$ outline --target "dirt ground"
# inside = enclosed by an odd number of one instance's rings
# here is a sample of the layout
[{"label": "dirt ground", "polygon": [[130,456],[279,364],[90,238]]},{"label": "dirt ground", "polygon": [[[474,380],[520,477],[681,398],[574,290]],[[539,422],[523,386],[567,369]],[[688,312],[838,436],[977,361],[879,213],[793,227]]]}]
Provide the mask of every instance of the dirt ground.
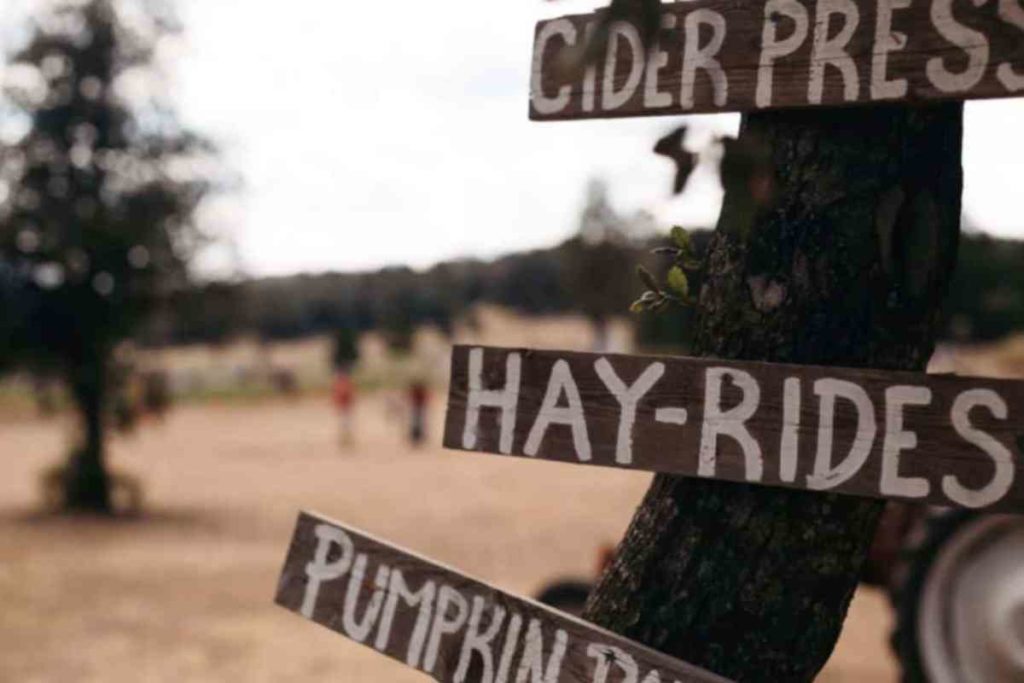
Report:
[{"label": "dirt ground", "polygon": [[[28,421],[0,423],[0,681],[24,682],[63,681],[343,681],[347,683],[426,680],[418,674],[272,605],[272,594],[298,509],[318,511],[440,560],[510,590],[530,594],[551,578],[592,574],[599,546],[619,539],[650,478],[643,474],[450,453],[435,445],[416,452],[406,447],[400,419],[380,395],[361,403],[358,442],[350,451],[339,450],[330,407],[322,397],[254,404],[186,407],[114,446],[116,467],[143,477],[147,514],[139,520],[111,522],[58,519],[39,514],[38,475],[65,447],[59,422]],[[890,618],[884,595],[866,589],[858,595],[838,649],[821,682],[895,681],[895,670],[886,646]],[[435,401],[433,443],[439,442],[440,401]]]}]

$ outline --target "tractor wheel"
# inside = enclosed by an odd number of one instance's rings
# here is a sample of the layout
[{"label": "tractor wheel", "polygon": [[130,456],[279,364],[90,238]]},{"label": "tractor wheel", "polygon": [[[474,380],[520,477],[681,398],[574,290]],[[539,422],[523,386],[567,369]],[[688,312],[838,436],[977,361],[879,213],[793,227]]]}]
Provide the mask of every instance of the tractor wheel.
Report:
[{"label": "tractor wheel", "polygon": [[891,643],[902,665],[904,683],[996,683],[1024,681],[1024,517],[1003,515],[982,515],[959,511],[938,514],[922,522],[903,552],[891,592],[896,614],[896,626]]},{"label": "tractor wheel", "polygon": [[552,583],[543,588],[536,596],[536,601],[575,616],[581,616],[588,596],[593,586],[589,582],[578,580],[561,580]]}]

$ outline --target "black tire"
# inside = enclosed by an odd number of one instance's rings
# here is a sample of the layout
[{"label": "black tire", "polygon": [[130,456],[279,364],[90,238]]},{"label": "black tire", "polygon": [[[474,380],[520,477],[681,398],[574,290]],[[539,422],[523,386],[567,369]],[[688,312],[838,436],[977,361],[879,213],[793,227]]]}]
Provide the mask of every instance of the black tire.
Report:
[{"label": "black tire", "polygon": [[894,568],[893,579],[889,589],[889,594],[895,613],[895,623],[890,642],[892,648],[901,665],[903,683],[928,683],[918,641],[918,608],[922,589],[938,552],[954,533],[978,515],[963,511],[953,511],[937,514],[925,519],[911,532],[901,553],[898,565]]},{"label": "black tire", "polygon": [[587,598],[592,588],[592,584],[584,581],[576,580],[560,580],[547,585],[535,596],[537,601],[554,608],[576,616],[582,614]]},{"label": "black tire", "polygon": [[[970,555],[943,555],[943,551],[948,545],[950,553],[965,552],[972,547],[983,547],[999,536],[992,536],[1008,526],[1017,527],[1019,520],[999,515],[985,515],[962,510],[937,512],[921,521],[909,534],[892,577],[890,596],[895,612],[895,626],[890,640],[893,651],[901,663],[903,683],[930,683],[923,647],[925,636],[919,632],[924,591],[934,571],[945,571],[937,561],[962,563],[969,560]],[[948,650],[950,661],[954,666],[963,654]],[[1021,680],[1011,673],[1011,678],[990,681],[1000,683],[1005,680]],[[943,662],[931,662],[932,667],[943,666]],[[941,580],[941,575],[937,575],[935,580]]]}]

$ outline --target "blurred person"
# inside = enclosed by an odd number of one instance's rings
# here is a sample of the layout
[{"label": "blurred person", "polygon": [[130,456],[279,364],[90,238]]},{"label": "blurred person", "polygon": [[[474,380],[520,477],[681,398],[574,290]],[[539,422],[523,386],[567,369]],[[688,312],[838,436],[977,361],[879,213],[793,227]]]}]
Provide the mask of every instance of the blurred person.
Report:
[{"label": "blurred person", "polygon": [[410,412],[410,442],[412,446],[417,447],[421,446],[425,439],[425,427],[427,405],[429,401],[429,391],[424,381],[416,380],[410,385],[408,393]]},{"label": "blurred person", "polygon": [[273,368],[270,372],[270,382],[275,393],[285,396],[292,397],[297,395],[299,391],[299,384],[295,372],[288,368]]},{"label": "blurred person", "polygon": [[171,406],[171,397],[170,378],[165,370],[151,370],[142,374],[142,406],[145,414],[162,422]]},{"label": "blurred person", "polygon": [[341,371],[336,374],[333,387],[332,396],[333,401],[339,412],[340,443],[343,447],[351,445],[354,441],[354,421],[353,412],[355,400],[355,386],[348,373]]}]

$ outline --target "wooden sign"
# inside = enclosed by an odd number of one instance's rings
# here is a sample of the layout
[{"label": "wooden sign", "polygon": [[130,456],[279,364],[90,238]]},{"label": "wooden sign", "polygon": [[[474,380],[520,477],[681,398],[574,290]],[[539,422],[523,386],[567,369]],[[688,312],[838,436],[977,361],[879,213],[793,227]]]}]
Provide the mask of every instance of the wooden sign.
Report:
[{"label": "wooden sign", "polygon": [[451,382],[444,443],[449,448],[787,487],[993,510],[1024,511],[1024,382],[907,373],[671,357],[647,357],[463,347],[453,349]]},{"label": "wooden sign", "polygon": [[517,683],[728,683],[726,679],[674,659],[575,618],[526,599],[517,598],[452,570],[330,521],[303,512],[299,518],[280,581],[276,600],[279,605],[444,682]]},{"label": "wooden sign", "polygon": [[539,22],[536,30],[531,88],[530,118],[537,120],[597,118],[860,104],[897,101],[952,100],[1024,96],[1024,0],[698,0],[664,5],[659,34],[645,47],[639,26],[623,21],[608,22],[607,49],[594,60],[581,59],[588,39],[602,23],[603,12]]}]

